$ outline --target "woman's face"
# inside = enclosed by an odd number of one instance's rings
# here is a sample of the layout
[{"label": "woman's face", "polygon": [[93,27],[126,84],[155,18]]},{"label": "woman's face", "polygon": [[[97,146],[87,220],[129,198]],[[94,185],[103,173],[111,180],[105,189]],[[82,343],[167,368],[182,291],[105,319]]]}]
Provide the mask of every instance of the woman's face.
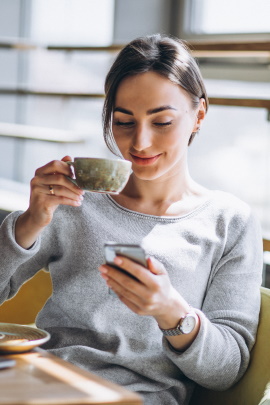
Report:
[{"label": "woman's face", "polygon": [[113,115],[112,129],[117,146],[125,159],[131,161],[134,175],[141,179],[148,180],[154,180],[160,178],[167,178],[181,173],[185,165],[189,139],[192,132],[197,130],[205,115],[204,100],[201,100],[200,105],[195,111],[192,107],[191,100],[187,92],[166,78],[154,72],[147,72],[123,79],[117,90]]}]

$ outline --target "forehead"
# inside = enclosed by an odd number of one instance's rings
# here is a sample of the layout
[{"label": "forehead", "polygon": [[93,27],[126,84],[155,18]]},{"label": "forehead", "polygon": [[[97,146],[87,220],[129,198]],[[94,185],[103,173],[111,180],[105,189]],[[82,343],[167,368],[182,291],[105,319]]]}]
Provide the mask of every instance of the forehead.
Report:
[{"label": "forehead", "polygon": [[154,108],[159,105],[168,104],[178,105],[183,104],[191,105],[191,99],[187,92],[180,86],[174,83],[167,78],[155,72],[147,72],[131,76],[129,76],[123,79],[120,83],[117,90],[115,100],[115,107],[120,106],[124,107],[131,106],[135,107],[146,105],[150,108]]}]

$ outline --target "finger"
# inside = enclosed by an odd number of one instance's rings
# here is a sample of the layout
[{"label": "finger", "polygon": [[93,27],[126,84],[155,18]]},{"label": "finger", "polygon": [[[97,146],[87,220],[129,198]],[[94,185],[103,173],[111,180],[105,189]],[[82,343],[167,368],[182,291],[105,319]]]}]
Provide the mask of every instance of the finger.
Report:
[{"label": "finger", "polygon": [[75,200],[73,199],[60,196],[61,197],[55,197],[55,199],[53,201],[53,205],[67,205],[77,207],[82,205],[82,201],[80,200]]},{"label": "finger", "polygon": [[106,276],[106,282],[109,288],[111,288],[117,295],[122,302],[126,305],[133,311],[140,315],[150,315],[155,308],[156,304],[155,300],[149,290],[146,289],[146,287],[137,282],[131,290],[128,285],[123,285],[125,286],[119,284],[114,280]]},{"label": "finger", "polygon": [[38,207],[42,207],[51,208],[58,206],[59,204],[63,205],[80,206],[82,203],[82,199],[78,196],[74,198],[71,198],[55,194],[53,195],[50,193],[48,187],[45,191],[44,187],[37,187],[31,192],[30,201],[30,205]]},{"label": "finger", "polygon": [[118,297],[126,306],[134,312],[138,314],[139,314],[140,310],[140,306],[135,304],[135,302],[136,296],[133,297],[133,300],[131,300],[124,294],[120,292],[120,285],[118,284],[114,281],[103,274],[101,274],[102,276],[106,281],[107,285]]},{"label": "finger", "polygon": [[119,296],[119,298],[123,304],[125,304],[130,310],[139,315],[144,315],[144,313],[142,313],[141,309],[138,307],[133,303],[126,299],[125,297]]},{"label": "finger", "polygon": [[60,160],[65,162],[72,161],[72,158],[68,155],[64,157]]},{"label": "finger", "polygon": [[116,256],[114,259],[114,263],[121,268],[125,270],[133,276],[135,277],[142,283],[149,286],[149,287],[154,286],[154,282],[152,272],[150,271],[145,267],[123,256]]},{"label": "finger", "polygon": [[72,182],[64,175],[62,174],[57,173],[53,174],[49,174],[40,176],[33,177],[35,178],[31,181],[32,187],[37,186],[41,186],[45,187],[47,193],[49,186],[53,186],[54,187],[59,186],[65,188],[71,192],[76,194],[79,195],[83,195],[84,191],[77,186]]},{"label": "finger", "polygon": [[50,196],[54,197],[58,196],[59,197],[63,197],[71,199],[77,201],[83,201],[84,198],[83,195],[78,193],[79,192],[74,192],[64,186],[58,186],[50,184],[49,186],[43,186],[45,187],[45,191],[44,192]]},{"label": "finger", "polygon": [[129,299],[122,295],[119,295],[116,293],[117,294],[120,301],[124,304],[132,311],[138,315],[144,315],[146,314],[145,311],[142,310],[142,308],[132,301],[129,300]]},{"label": "finger", "polygon": [[130,275],[122,272],[122,271],[105,264],[99,267],[99,271],[101,272],[101,276],[105,279],[109,287],[113,289],[118,295],[122,295],[138,306],[145,304],[151,300],[151,296],[152,292],[148,285],[142,283],[136,278],[134,278]]},{"label": "finger", "polygon": [[[65,205],[80,206],[82,202],[81,194],[77,192],[72,192],[71,190],[53,185],[54,184],[40,184],[40,178],[35,177],[35,178],[31,180],[31,192],[30,199],[31,205],[43,207],[55,207],[60,204]],[[50,189],[51,188],[53,189],[53,194]]]},{"label": "finger", "polygon": [[84,195],[85,191],[80,188],[76,185],[68,178],[67,177],[60,174],[55,174],[51,175],[47,175],[42,177],[41,182],[42,185],[48,188],[50,185],[59,190],[65,190],[69,192],[70,193],[74,193],[77,195]]},{"label": "finger", "polygon": [[36,176],[39,176],[48,174],[59,173],[69,176],[72,174],[71,170],[69,166],[66,162],[58,160],[54,160],[37,169],[35,173]]},{"label": "finger", "polygon": [[149,294],[145,287],[140,283],[135,281],[128,276],[126,276],[126,280],[122,283],[122,280],[119,282],[112,278],[108,275],[109,276],[102,277],[106,280],[107,286],[113,290],[123,302],[128,303],[128,302],[136,307],[138,311],[142,309],[148,302],[147,298]]},{"label": "finger", "polygon": [[162,263],[161,263],[156,259],[152,257],[148,257],[147,260],[148,268],[153,274],[160,275],[167,274],[167,272],[165,268]]}]

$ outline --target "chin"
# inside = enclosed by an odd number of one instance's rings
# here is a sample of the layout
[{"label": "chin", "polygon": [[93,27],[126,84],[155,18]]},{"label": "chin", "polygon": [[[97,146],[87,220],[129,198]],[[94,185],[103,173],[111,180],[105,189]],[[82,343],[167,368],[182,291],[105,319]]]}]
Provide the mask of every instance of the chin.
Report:
[{"label": "chin", "polygon": [[133,171],[133,175],[137,178],[141,180],[148,181],[152,181],[157,179],[161,177],[162,175],[159,173],[155,173],[149,174],[151,173],[146,173],[135,171]]}]

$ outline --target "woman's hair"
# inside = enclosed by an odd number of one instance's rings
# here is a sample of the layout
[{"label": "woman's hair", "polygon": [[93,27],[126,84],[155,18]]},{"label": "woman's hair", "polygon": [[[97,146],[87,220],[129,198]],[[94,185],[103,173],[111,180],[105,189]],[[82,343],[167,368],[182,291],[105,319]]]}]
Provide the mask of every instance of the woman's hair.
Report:
[{"label": "woman's hair", "polygon": [[[208,100],[205,87],[200,70],[194,58],[192,57],[188,47],[184,42],[176,38],[156,34],[150,36],[142,37],[135,39],[128,44],[121,50],[106,76],[105,85],[105,98],[102,116],[105,143],[114,154],[119,155],[112,132],[112,115],[114,107],[117,89],[122,80],[126,77],[148,72],[155,72],[167,78],[172,82],[182,87],[189,94],[194,109],[198,106],[201,98],[205,99],[207,111],[208,105]],[[196,133],[192,133],[189,142],[191,143]]]}]

